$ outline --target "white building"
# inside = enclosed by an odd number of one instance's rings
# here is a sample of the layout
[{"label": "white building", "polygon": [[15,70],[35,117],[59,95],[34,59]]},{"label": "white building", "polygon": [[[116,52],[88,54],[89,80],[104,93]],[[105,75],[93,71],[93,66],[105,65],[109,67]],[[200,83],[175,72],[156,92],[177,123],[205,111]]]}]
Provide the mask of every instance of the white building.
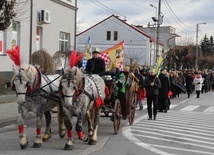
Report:
[{"label": "white building", "polygon": [[6,49],[11,49],[14,44],[18,45],[20,48],[21,59],[21,63],[30,63],[30,56],[33,52],[38,50],[42,48],[46,49],[49,54],[53,56],[55,52],[60,50],[64,51],[76,48],[75,46],[76,25],[77,0],[28,0],[30,1],[22,0],[17,0],[16,11],[18,13],[15,20],[6,31],[0,31],[0,77],[4,82],[9,82],[12,76],[12,68],[13,62],[6,53]]},{"label": "white building", "polygon": [[[90,35],[91,39],[91,44],[92,48],[95,47],[99,47],[101,51],[105,50],[124,40],[124,55],[131,55],[135,57],[141,58],[140,63],[143,65],[154,65],[155,63],[155,54],[154,49],[155,39],[150,35],[141,30],[134,26],[129,24],[125,21],[120,19],[119,17],[112,15],[98,23],[86,30],[77,35],[76,40],[77,38],[77,46],[78,50],[83,51],[85,50],[85,46],[88,38]],[[159,42],[160,50],[159,52],[163,50],[163,43]],[[126,57],[125,59],[125,64],[126,62]]]},{"label": "white building", "polygon": [[[171,48],[174,48],[176,44],[175,39],[176,41],[176,37],[180,37],[180,36],[176,34],[176,29],[170,26],[160,26],[159,29],[159,39],[163,42],[164,46],[164,48],[167,48],[170,44]],[[147,26],[149,27],[144,27],[139,25],[137,26],[136,27],[147,33],[156,38],[157,34],[157,27],[153,27],[149,25]]]}]

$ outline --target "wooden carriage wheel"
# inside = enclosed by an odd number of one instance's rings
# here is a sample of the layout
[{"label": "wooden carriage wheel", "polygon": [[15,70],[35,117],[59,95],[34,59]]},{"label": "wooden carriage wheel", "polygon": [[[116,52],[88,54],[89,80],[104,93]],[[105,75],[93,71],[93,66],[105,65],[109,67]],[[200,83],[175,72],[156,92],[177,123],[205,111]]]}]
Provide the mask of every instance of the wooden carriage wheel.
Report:
[{"label": "wooden carriage wheel", "polygon": [[114,108],[115,112],[113,114],[113,123],[115,134],[118,134],[121,127],[121,117],[122,119],[121,105],[119,100],[118,98],[115,102]]},{"label": "wooden carriage wheel", "polygon": [[134,95],[132,103],[130,105],[130,114],[128,118],[129,118],[129,124],[132,125],[134,124],[135,114],[135,110],[136,102],[135,104],[136,99],[136,96],[134,92],[133,95]]}]

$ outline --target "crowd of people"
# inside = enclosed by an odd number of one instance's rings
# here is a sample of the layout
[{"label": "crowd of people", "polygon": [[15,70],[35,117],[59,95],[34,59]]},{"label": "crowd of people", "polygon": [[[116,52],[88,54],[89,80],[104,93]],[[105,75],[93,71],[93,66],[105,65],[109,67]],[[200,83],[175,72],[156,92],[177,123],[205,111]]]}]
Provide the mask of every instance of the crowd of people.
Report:
[{"label": "crowd of people", "polygon": [[[143,110],[143,105],[146,99],[147,101],[148,120],[152,120],[152,118],[155,120],[157,116],[157,112],[163,112],[167,113],[170,108],[170,100],[174,98],[179,97],[179,94],[183,93],[187,94],[187,98],[191,98],[190,97],[194,90],[196,93],[196,97],[199,98],[202,93],[206,93],[210,91],[214,88],[214,73],[210,70],[204,69],[203,71],[187,69],[178,71],[176,70],[167,71],[166,69],[162,69],[159,75],[156,75],[154,68],[150,68],[147,66],[143,66],[138,68],[134,68],[133,72],[137,80],[136,96],[136,108],[139,108],[139,110]],[[89,74],[97,74],[101,76],[105,74],[105,64],[103,60],[99,56],[100,53],[98,48],[95,48],[93,52],[92,51],[93,56],[88,62],[85,71]],[[119,68],[115,65],[112,71],[116,73],[118,80],[126,76],[122,73],[118,73]],[[122,80],[124,83],[119,82],[120,86],[118,86],[120,91],[118,93],[125,93],[125,80]],[[129,71],[130,68],[125,67],[125,70]]]},{"label": "crowd of people", "polygon": [[[158,76],[153,73],[152,69],[149,70],[148,67],[144,66],[140,71],[141,75],[143,76],[145,80],[143,82],[143,88],[146,88],[147,107],[148,113],[148,119],[151,120],[153,115],[153,118],[156,119],[157,111],[160,112],[165,112],[165,113],[169,110],[170,106],[170,100],[180,96],[178,95],[182,93],[183,93],[187,94],[187,98],[191,98],[190,97],[195,90],[196,96],[196,98],[200,98],[201,93],[206,93],[213,90],[214,88],[214,73],[210,70],[205,69],[201,71],[199,70],[195,71],[195,70],[188,69],[182,70],[176,71],[178,70],[167,71],[166,69],[162,69],[159,75]],[[153,109],[150,108],[153,103]],[[158,81],[160,81],[160,85],[159,83]],[[153,114],[152,113],[153,110]]]}]

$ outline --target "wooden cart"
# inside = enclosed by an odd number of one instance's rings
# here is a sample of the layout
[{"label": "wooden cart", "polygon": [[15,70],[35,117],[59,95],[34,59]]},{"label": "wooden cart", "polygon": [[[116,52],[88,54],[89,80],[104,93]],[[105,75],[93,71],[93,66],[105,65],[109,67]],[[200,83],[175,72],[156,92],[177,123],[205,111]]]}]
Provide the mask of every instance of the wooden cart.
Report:
[{"label": "wooden cart", "polygon": [[118,134],[121,127],[121,119],[128,119],[130,125],[133,125],[135,116],[135,100],[136,102],[135,95],[135,91],[134,86],[135,88],[135,82],[131,76],[132,76],[132,73],[127,72],[123,71],[122,73],[124,73],[126,77],[126,92],[124,93],[118,91],[117,88],[117,81],[115,75],[111,73],[106,73],[106,75],[104,77],[105,83],[108,88],[109,92],[109,94],[105,99],[105,103],[102,109],[102,113],[104,113],[104,116],[102,117],[108,117],[112,118],[110,120],[113,122],[114,130],[115,133]]}]

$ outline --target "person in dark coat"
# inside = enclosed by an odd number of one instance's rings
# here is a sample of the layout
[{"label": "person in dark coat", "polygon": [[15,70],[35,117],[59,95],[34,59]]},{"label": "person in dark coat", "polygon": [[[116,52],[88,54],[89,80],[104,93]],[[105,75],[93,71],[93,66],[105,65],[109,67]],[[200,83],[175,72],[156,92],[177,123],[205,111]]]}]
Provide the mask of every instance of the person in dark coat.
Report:
[{"label": "person in dark coat", "polygon": [[201,93],[205,92],[206,94],[208,91],[209,77],[207,72],[206,69],[202,75],[203,81],[202,90],[201,88]]},{"label": "person in dark coat", "polygon": [[148,116],[149,116],[148,120],[152,120],[152,102],[153,104],[153,114],[155,120],[156,118],[158,106],[158,97],[159,91],[157,90],[161,88],[161,83],[159,78],[157,76],[156,78],[155,69],[150,69],[149,74],[149,75],[145,80],[143,84],[143,87],[147,88],[146,89],[147,104]]},{"label": "person in dark coat", "polygon": [[92,53],[93,58],[92,56],[92,58],[88,60],[85,71],[87,72],[85,73],[92,74],[97,74],[101,76],[105,74],[105,64],[104,60],[99,57],[100,54],[99,49],[100,48],[95,48],[93,52]]},{"label": "person in dark coat", "polygon": [[186,88],[187,94],[188,99],[190,96],[191,93],[192,95],[193,81],[193,80],[191,72],[188,72],[187,77],[186,75],[185,79]]},{"label": "person in dark coat", "polygon": [[159,89],[158,102],[158,108],[159,112],[163,112],[164,110],[165,114],[169,108],[168,97],[168,93],[170,89],[170,85],[169,78],[167,75],[167,71],[165,69],[163,70],[162,70],[159,76],[159,77],[161,84],[161,88]]}]

